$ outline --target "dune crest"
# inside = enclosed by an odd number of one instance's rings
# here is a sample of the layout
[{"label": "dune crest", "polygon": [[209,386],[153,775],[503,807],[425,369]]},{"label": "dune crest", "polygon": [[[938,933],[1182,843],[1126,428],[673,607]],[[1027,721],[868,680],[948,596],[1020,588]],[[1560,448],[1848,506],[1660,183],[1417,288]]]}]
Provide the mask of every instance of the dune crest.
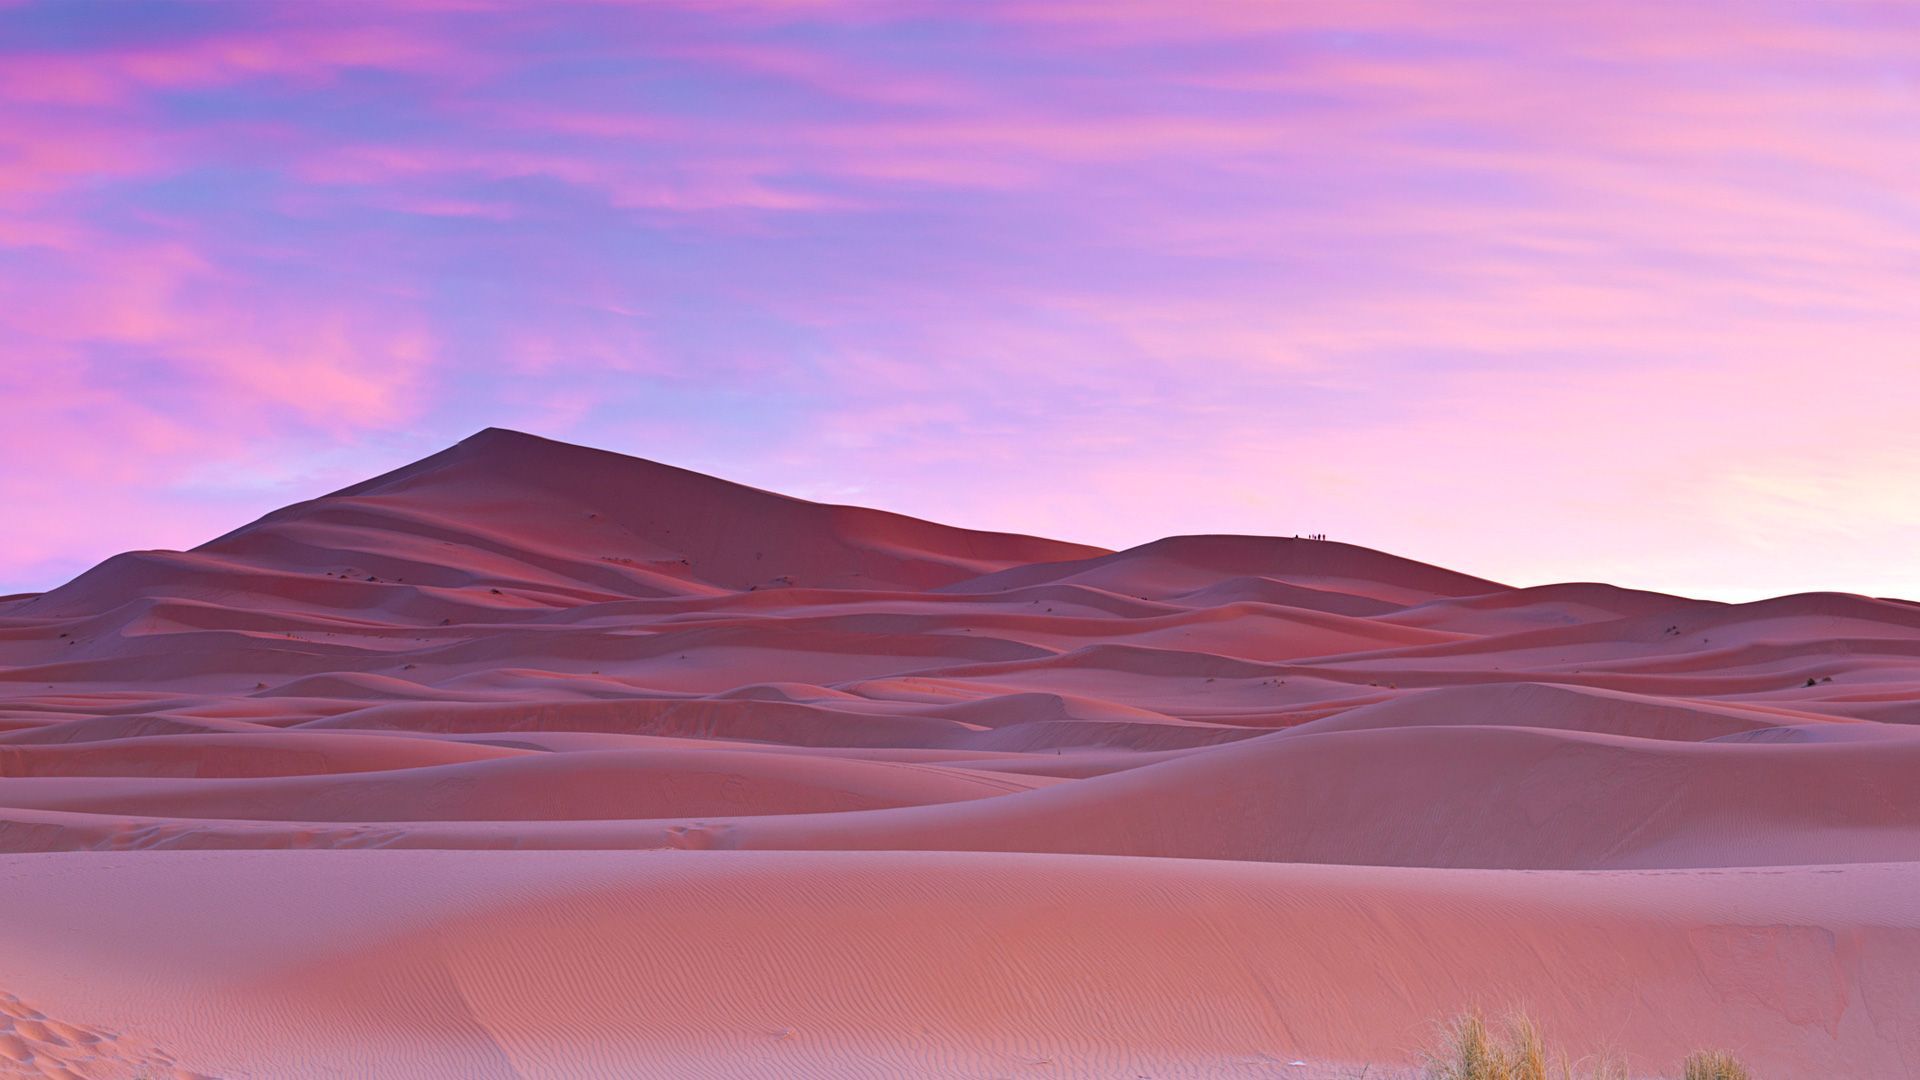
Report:
[{"label": "dune crest", "polygon": [[1920,607],[1832,593],[1728,605],[1582,582],[1521,589],[1332,540],[1180,535],[1121,552],[800,500],[609,452],[491,429],[429,458],[249,523],[190,552],[129,552],[47,592],[0,599],[0,1075],[459,1076],[1337,1075],[1346,1066],[1405,1069],[1432,1021],[1474,1004],[1524,1003],[1563,1046],[1620,1049],[1650,1075],[1699,1045],[1732,1046],[1766,1078],[1920,1075],[1920,905]]}]

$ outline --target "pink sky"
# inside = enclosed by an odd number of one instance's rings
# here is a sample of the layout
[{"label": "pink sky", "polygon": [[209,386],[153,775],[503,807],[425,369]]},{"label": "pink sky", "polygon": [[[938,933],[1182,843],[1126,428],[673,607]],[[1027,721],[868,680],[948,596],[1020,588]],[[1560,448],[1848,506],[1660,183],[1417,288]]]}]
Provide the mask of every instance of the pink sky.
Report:
[{"label": "pink sky", "polygon": [[0,506],[0,592],[46,588],[120,549],[191,546],[271,508],[373,474],[495,424],[606,447],[797,494],[1119,547],[1181,532],[1322,533],[1518,584],[1591,579],[1729,599],[1824,588],[1920,598],[1920,4],[1816,0],[1358,3],[882,2],[89,4],[0,2]]}]

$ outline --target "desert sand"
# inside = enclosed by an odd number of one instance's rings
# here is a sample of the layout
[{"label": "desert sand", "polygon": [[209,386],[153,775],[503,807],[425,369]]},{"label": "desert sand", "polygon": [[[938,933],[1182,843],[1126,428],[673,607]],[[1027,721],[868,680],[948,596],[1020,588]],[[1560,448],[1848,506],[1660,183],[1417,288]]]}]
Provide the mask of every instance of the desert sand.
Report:
[{"label": "desert sand", "polygon": [[798,500],[641,460],[492,429],[411,466],[273,514],[190,551],[125,553],[48,593],[0,599],[0,1075],[109,1077],[1100,1077],[1405,1075],[1444,1017],[1467,1006],[1527,1008],[1559,1046],[1625,1056],[1639,1076],[1671,1073],[1691,1048],[1731,1047],[1765,1079],[1920,1076],[1920,606],[1838,593],[1730,605],[1583,582],[1521,589],[1335,541],[1239,536],[1178,536],[1119,552]]}]

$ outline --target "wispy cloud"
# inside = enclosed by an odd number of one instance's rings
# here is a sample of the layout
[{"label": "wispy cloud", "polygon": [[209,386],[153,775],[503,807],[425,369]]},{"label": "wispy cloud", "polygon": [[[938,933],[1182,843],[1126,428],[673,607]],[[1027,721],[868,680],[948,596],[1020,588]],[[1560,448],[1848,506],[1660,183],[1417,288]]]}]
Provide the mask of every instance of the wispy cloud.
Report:
[{"label": "wispy cloud", "polygon": [[[105,17],[82,4],[0,4],[0,380],[13,422],[0,426],[0,500],[35,508],[0,540],[0,591],[43,585],[121,547],[190,544],[292,496],[308,470],[241,468],[266,453],[321,463],[326,478],[376,471],[493,422],[522,425],[802,492],[841,493],[909,512],[1116,544],[1192,529],[1332,533],[1514,580],[1593,576],[1732,596],[1819,586],[1916,593],[1899,493],[1920,384],[1920,13],[1911,4],[1820,0],[1543,5],[1510,0],[1333,5],[1027,0],[961,5],[840,0],[662,4],[412,0],[398,5],[153,3]],[[1814,562],[1782,551],[1796,528],[1835,555]]]}]

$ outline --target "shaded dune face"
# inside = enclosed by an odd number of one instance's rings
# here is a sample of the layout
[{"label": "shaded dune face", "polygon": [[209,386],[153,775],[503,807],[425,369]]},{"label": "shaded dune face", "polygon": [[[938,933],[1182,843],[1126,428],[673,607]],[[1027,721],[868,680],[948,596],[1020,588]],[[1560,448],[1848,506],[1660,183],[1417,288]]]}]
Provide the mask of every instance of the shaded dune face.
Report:
[{"label": "shaded dune face", "polygon": [[419,463],[253,522],[193,551],[118,555],[51,593],[0,600],[0,879],[0,1055],[89,1076],[163,1067],[187,1075],[298,1075],[303,1061],[349,1075],[878,1075],[1224,1073],[1280,1062],[1406,1064],[1429,1019],[1468,1004],[1524,1003],[1575,1049],[1614,1045],[1655,1072],[1697,1042],[1736,1046],[1769,1077],[1920,1075],[1920,1041],[1897,1019],[1920,1013],[1920,906],[1908,902],[1920,853],[1920,606],[1831,593],[1728,605],[1582,582],[1520,589],[1338,542],[1238,536],[1177,536],[1120,552],[807,502],[601,451],[491,430]]}]

